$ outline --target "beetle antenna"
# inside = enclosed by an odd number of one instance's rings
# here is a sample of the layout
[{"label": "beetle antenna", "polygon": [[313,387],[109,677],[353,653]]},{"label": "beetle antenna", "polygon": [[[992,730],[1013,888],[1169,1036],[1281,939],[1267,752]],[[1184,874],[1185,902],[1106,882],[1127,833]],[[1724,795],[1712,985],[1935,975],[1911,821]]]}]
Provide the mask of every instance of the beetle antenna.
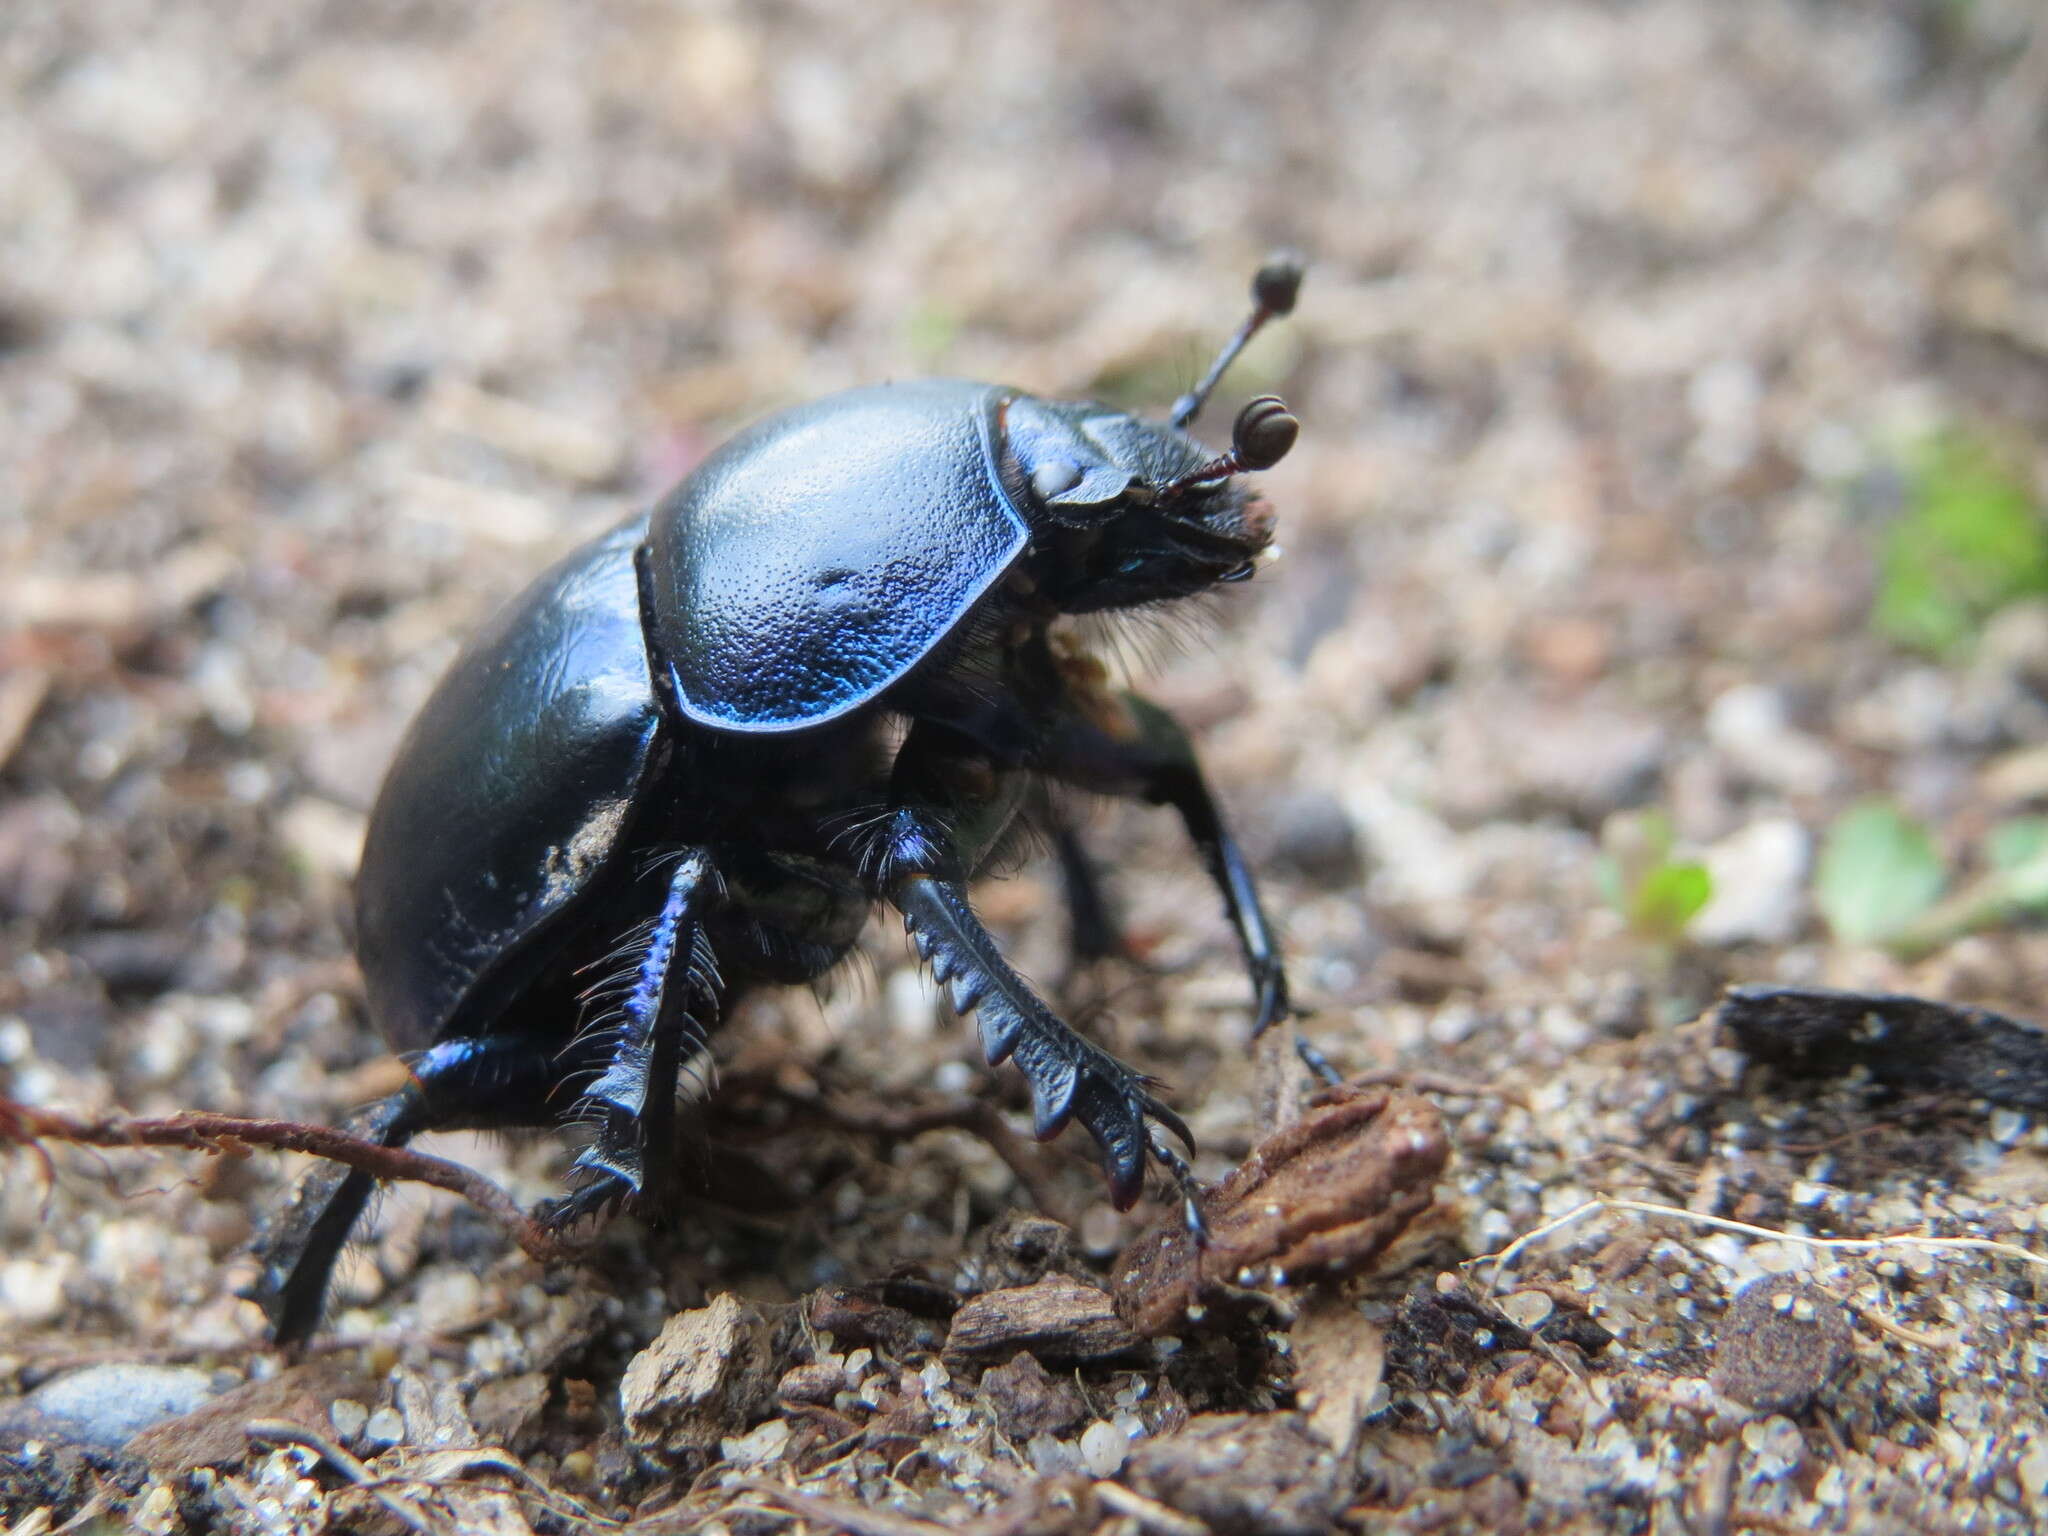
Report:
[{"label": "beetle antenna", "polygon": [[1251,286],[1254,310],[1216,357],[1199,383],[1176,401],[1168,418],[1170,426],[1183,429],[1191,424],[1221,378],[1251,339],[1271,319],[1289,314],[1294,308],[1304,270],[1304,259],[1294,251],[1282,251],[1269,256],[1256,273]]},{"label": "beetle antenna", "polygon": [[1272,467],[1289,452],[1298,435],[1299,422],[1278,396],[1265,395],[1254,398],[1241,409],[1233,425],[1232,449],[1161,487],[1159,495],[1169,496],[1197,484]]}]

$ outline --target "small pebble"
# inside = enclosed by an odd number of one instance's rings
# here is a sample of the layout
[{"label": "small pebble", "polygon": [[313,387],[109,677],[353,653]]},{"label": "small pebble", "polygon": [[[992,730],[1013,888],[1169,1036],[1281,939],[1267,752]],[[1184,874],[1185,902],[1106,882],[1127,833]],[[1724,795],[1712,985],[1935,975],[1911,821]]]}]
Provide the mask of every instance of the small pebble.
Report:
[{"label": "small pebble", "polygon": [[403,1418],[396,1408],[385,1406],[369,1415],[361,1436],[365,1443],[377,1446],[388,1446],[400,1443],[405,1435]]},{"label": "small pebble", "polygon": [[353,1441],[362,1435],[369,1418],[369,1409],[362,1403],[354,1399],[342,1398],[330,1403],[329,1414],[330,1421],[339,1436],[345,1441]]},{"label": "small pebble", "polygon": [[1080,1439],[1081,1456],[1090,1474],[1101,1479],[1113,1476],[1122,1466],[1128,1453],[1129,1441],[1126,1435],[1110,1423],[1098,1420],[1087,1427]]},{"label": "small pebble", "polygon": [[2048,1441],[2034,1445],[2019,1461],[2016,1470],[2022,1487],[2029,1499],[2038,1502],[2048,1498]]},{"label": "small pebble", "polygon": [[65,1422],[77,1439],[94,1446],[111,1449],[153,1424],[194,1411],[217,1394],[211,1373],[191,1367],[168,1366],[134,1362],[115,1362],[86,1367],[54,1378],[28,1393],[27,1402],[42,1413]]},{"label": "small pebble", "polygon": [[743,1436],[723,1438],[720,1451],[727,1462],[745,1468],[756,1467],[780,1458],[788,1443],[791,1431],[789,1419],[777,1418],[766,1421]]}]

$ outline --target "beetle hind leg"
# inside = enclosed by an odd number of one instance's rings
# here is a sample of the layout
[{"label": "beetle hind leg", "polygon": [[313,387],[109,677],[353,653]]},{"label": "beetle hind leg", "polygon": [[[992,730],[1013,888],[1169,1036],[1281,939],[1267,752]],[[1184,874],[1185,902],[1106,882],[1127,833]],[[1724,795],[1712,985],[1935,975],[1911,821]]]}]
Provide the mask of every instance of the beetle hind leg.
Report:
[{"label": "beetle hind leg", "polygon": [[1069,917],[1069,946],[1074,966],[1078,969],[1103,960],[1132,958],[1117,920],[1112,900],[1099,867],[1094,862],[1071,822],[1055,811],[1050,822],[1050,833]]},{"label": "beetle hind leg", "polygon": [[584,1179],[575,1190],[546,1209],[546,1220],[556,1228],[633,1197],[658,1201],[666,1191],[675,1137],[675,1089],[688,1047],[702,1043],[703,1027],[691,1009],[702,1001],[715,1007],[719,982],[702,921],[719,896],[719,877],[706,850],[688,849],[677,858],[669,874],[662,909],[636,947],[639,956],[627,972],[595,1076],[582,1089],[576,1114],[597,1123],[597,1136],[575,1161],[574,1169]]},{"label": "beetle hind leg", "polygon": [[[412,1062],[406,1086],[344,1122],[349,1132],[387,1146],[400,1146],[426,1130],[482,1122],[495,1125],[540,1124],[552,1118],[546,1101],[558,1074],[551,1050],[525,1035],[508,1034],[443,1041]],[[277,1343],[290,1344],[311,1335],[322,1317],[332,1269],[377,1185],[373,1176],[333,1161],[320,1161],[301,1179],[288,1205],[257,1244],[261,1272],[245,1295],[262,1307]]]}]

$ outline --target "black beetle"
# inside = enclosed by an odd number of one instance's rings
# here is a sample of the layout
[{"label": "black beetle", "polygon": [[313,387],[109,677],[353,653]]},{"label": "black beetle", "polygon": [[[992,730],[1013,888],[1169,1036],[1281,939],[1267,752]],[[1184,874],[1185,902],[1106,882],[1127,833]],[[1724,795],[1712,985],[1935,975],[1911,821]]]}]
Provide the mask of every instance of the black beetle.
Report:
[{"label": "black beetle", "polygon": [[[1051,630],[1059,617],[1146,605],[1249,576],[1270,538],[1271,514],[1235,477],[1279,461],[1298,424],[1275,397],[1257,398],[1237,416],[1231,451],[1216,458],[1183,431],[1253,331],[1294,305],[1301,267],[1280,256],[1257,274],[1253,313],[1166,422],[959,380],[859,388],[770,416],[711,456],[652,509],[570,554],[506,606],[458,658],[411,726],[374,805],[356,889],[357,945],[372,1016],[397,1049],[413,1052],[408,1083],[351,1124],[393,1146],[428,1128],[594,1122],[576,1188],[550,1211],[562,1223],[630,1197],[657,1197],[670,1169],[678,1071],[739,988],[816,980],[847,955],[875,899],[892,902],[959,1013],[978,1009],[981,1050],[991,1065],[1014,1058],[1030,1084],[1041,1139],[1077,1117],[1097,1139],[1113,1200],[1127,1207],[1139,1193],[1148,1149],[1188,1188],[1185,1165],[1147,1121],[1189,1135],[1139,1075],[1064,1024],[1004,960],[968,904],[967,885],[1023,823],[1052,821],[1048,783],[1141,798],[1177,809],[1225,901],[1254,981],[1259,1031],[1287,1011],[1287,983],[1254,886],[1178,724],[1156,705],[1102,688],[1098,669]],[[367,1175],[323,1164],[270,1233],[254,1294],[283,1341],[317,1325],[331,1266],[374,1185]],[[1101,912],[1076,842],[1053,824],[1079,914]]]}]

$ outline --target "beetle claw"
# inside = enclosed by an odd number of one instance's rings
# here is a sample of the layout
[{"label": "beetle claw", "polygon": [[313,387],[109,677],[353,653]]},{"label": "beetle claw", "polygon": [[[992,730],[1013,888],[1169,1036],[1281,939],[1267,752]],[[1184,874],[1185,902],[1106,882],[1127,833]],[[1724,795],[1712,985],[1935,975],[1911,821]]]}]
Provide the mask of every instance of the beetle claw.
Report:
[{"label": "beetle claw", "polygon": [[1189,1155],[1193,1155],[1197,1149],[1195,1140],[1189,1128],[1179,1115],[1156,1097],[1148,1093],[1143,1098],[1143,1113],[1168,1131],[1183,1144]]},{"label": "beetle claw", "polygon": [[1257,987],[1253,1033],[1254,1040],[1291,1012],[1284,973],[1276,966],[1259,968],[1254,977]]}]

